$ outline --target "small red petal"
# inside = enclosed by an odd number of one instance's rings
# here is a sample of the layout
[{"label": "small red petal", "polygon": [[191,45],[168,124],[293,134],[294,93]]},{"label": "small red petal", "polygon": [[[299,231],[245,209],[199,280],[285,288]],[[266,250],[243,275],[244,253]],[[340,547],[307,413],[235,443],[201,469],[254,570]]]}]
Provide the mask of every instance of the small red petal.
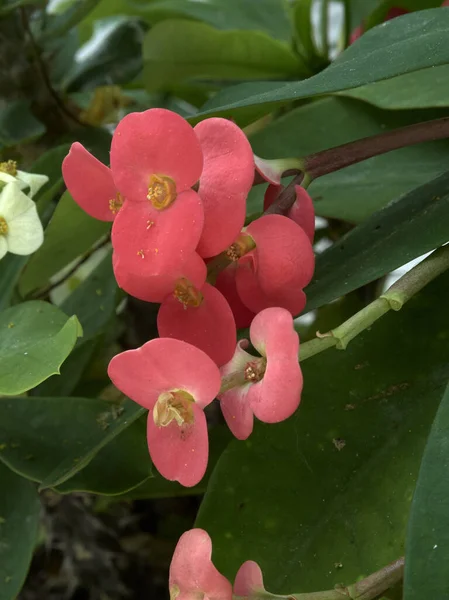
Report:
[{"label": "small red petal", "polygon": [[309,283],[312,277],[314,269],[314,255],[310,241],[304,231],[289,218],[279,215],[266,215],[252,222],[247,228],[247,233],[251,235],[256,243],[256,249],[252,252],[254,259],[255,272],[260,285],[265,294],[270,297],[276,294],[285,294],[299,291]]},{"label": "small red petal", "polygon": [[246,210],[246,199],[254,181],[254,163],[252,149],[243,131],[229,120],[221,118],[210,118],[199,123],[194,130],[201,144],[204,160],[204,166],[200,179],[199,194],[203,202],[205,215],[204,227],[197,251],[203,257],[215,256],[232,244],[244,225]]},{"label": "small red petal", "polygon": [[150,455],[153,463],[162,476],[171,481],[177,481],[186,487],[192,487],[200,482],[206,471],[209,451],[207,425],[203,409],[195,404],[193,406],[193,414],[194,422],[189,425],[179,426],[174,420],[166,427],[157,426],[154,421],[152,413],[148,414],[147,429],[147,438]]},{"label": "small red petal", "polygon": [[218,275],[215,285],[218,290],[224,295],[230,306],[235,319],[237,329],[243,328],[249,326],[255,314],[244,305],[237,291],[236,282],[237,264],[233,263]]},{"label": "small red petal", "polygon": [[[286,215],[300,226],[306,233],[312,244],[314,239],[315,229],[315,213],[312,199],[305,188],[301,186],[295,186],[296,196],[296,200]],[[269,185],[264,196],[264,212],[270,207],[284,188],[282,185]]]},{"label": "small red petal", "polygon": [[207,532],[201,529],[193,529],[184,533],[179,540],[171,562],[169,574],[169,586],[171,590],[176,586],[180,593],[177,598],[183,600],[189,600],[202,594],[210,600],[232,600],[232,588],[230,582],[216,569],[211,560],[212,552],[212,542]]},{"label": "small red petal", "polygon": [[171,294],[164,299],[159,310],[157,320],[158,331],[160,336],[181,339],[199,348],[205,352],[220,366],[229,361],[233,355],[236,342],[236,327],[232,312],[224,296],[215,288],[206,282],[201,289],[203,300],[200,306],[185,306]]},{"label": "small red petal", "polygon": [[203,161],[201,146],[190,124],[178,114],[165,109],[156,108],[139,113],[128,114],[119,123],[114,133],[111,146],[111,169],[116,186],[122,194],[132,201],[145,201],[147,196],[150,175],[167,176],[174,180],[178,194],[185,191],[197,182],[202,171]]},{"label": "small red petal", "polygon": [[303,379],[299,361],[299,337],[293,326],[293,320],[288,311],[278,308],[271,308],[258,313],[250,327],[250,337],[253,345],[267,360],[266,370],[263,379],[249,388],[248,393],[248,399],[255,416],[260,420],[267,423],[273,423],[283,421],[294,413],[300,402],[303,383]]},{"label": "small red petal", "polygon": [[264,587],[262,571],[257,563],[253,561],[246,561],[240,568],[237,573],[234,583],[233,590],[234,594],[238,596],[250,597],[254,592],[261,591],[265,591]]},{"label": "small red petal", "polygon": [[240,387],[235,387],[219,396],[220,404],[223,415],[229,428],[235,437],[240,440],[245,440],[250,436],[253,430],[253,411],[247,397],[248,388],[252,385],[250,384]]},{"label": "small red petal", "polygon": [[72,145],[68,155],[64,159],[62,165],[62,174],[68,190],[78,205],[88,214],[94,218],[104,221],[113,221],[115,216],[110,208],[109,201],[116,200],[117,190],[110,169],[98,160],[79,143],[75,141]]},{"label": "small red petal", "polygon": [[201,407],[207,406],[216,396],[220,388],[221,380],[218,368],[208,356],[198,348],[179,340],[157,338],[148,342],[138,349],[126,351],[115,356],[109,363],[108,374],[114,385],[134,401],[148,409],[152,409],[160,394],[175,389],[182,389],[191,394],[195,400],[195,404]]},{"label": "small red petal", "polygon": [[363,25],[360,25],[357,27],[351,32],[350,36],[349,45],[353,44],[356,40],[360,38],[364,32],[364,28]]},{"label": "small red petal", "polygon": [[394,7],[390,8],[385,17],[384,21],[387,21],[398,17],[409,13],[411,11],[402,8],[400,7]]}]

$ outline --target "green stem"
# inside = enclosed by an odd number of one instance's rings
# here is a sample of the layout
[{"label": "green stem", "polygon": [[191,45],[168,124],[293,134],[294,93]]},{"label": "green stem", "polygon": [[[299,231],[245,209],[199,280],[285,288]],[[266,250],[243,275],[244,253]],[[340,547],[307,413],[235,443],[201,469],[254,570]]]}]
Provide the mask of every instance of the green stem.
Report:
[{"label": "green stem", "polygon": [[399,310],[412,297],[430,282],[449,268],[449,244],[436,250],[424,260],[409,271],[389,288],[383,295],[351,317],[341,325],[325,334],[317,334],[317,338],[304,343],[301,347],[300,354],[300,360],[302,361],[333,346],[339,349],[345,349],[350,341],[360,333],[368,328],[376,321],[391,310]]},{"label": "green stem", "polygon": [[274,595],[269,593],[264,590],[252,593],[250,596],[246,597],[233,596],[233,600],[338,600],[374,600],[382,594],[402,580],[404,571],[404,558],[402,557],[362,580],[347,587],[341,586],[337,586],[332,590],[307,593],[296,593],[288,595]]}]

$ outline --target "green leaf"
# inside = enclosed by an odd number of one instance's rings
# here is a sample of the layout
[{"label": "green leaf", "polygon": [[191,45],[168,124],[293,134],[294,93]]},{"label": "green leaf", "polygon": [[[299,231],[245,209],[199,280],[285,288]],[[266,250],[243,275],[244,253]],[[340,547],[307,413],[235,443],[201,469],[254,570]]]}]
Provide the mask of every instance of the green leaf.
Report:
[{"label": "green leaf", "polygon": [[46,27],[39,36],[39,40],[42,42],[62,37],[87,16],[96,6],[101,0],[79,0],[60,15],[54,15],[47,19]]},{"label": "green leaf", "polygon": [[276,425],[259,424],[247,442],[233,441],[222,456],[211,478],[196,524],[209,532],[212,538],[214,563],[231,581],[242,562],[251,559],[260,563],[268,590],[282,594],[330,589],[343,581],[348,584],[375,571],[403,554],[407,515],[426,438],[449,375],[449,327],[446,296],[449,274],[445,274],[412,300],[398,313],[390,313],[353,341],[346,351],[330,350],[303,362],[304,386],[301,407],[291,419]]},{"label": "green leaf", "polygon": [[211,0],[203,2],[198,2],[190,0],[165,0],[147,3],[142,3],[141,8],[142,17],[146,18],[152,23],[171,18],[191,18],[205,23],[222,30],[228,30],[232,29],[254,31],[261,31],[278,40],[288,42],[291,37],[291,28],[286,7],[286,3],[282,0],[247,0],[243,2],[239,0]]},{"label": "green leaf", "polygon": [[[446,170],[449,163],[449,143],[445,141],[417,145],[382,155],[319,178],[313,182],[309,189],[318,215],[342,219],[353,223],[362,221],[375,211],[401,195],[434,178]],[[294,110],[274,121],[249,139],[256,154],[265,158],[280,158],[288,156],[305,156],[328,148],[373,135],[392,129],[439,116],[435,111],[395,112],[380,110],[365,104],[348,99],[332,97],[315,101]]]},{"label": "green leaf", "polygon": [[158,23],[147,33],[143,47],[145,84],[148,91],[170,88],[181,83],[196,81],[213,81],[217,82],[278,77],[300,74],[301,66],[298,60],[288,46],[277,41],[260,31],[221,31],[203,23],[184,20],[171,20]]},{"label": "green leaf", "polygon": [[142,68],[142,61],[141,50],[144,34],[144,28],[136,18],[120,17],[112,17],[95,22],[93,36],[80,52],[81,57],[74,63],[73,67],[67,74],[62,83],[63,87],[71,91],[83,89],[93,89],[97,86],[125,83],[136,77]]},{"label": "green leaf", "polygon": [[9,103],[6,107],[0,110],[0,149],[13,146],[20,143],[25,143],[34,140],[45,133],[45,126],[35,118],[30,109],[30,103],[24,100],[18,100]]},{"label": "green leaf", "polygon": [[82,491],[104,494],[114,494],[123,493],[138,485],[152,474],[152,467],[147,448],[145,421],[138,420],[146,411],[129,400],[119,405],[102,400],[68,397],[21,397],[17,398],[0,398],[0,459],[18,474],[41,484],[42,488],[57,487],[61,492]]},{"label": "green leaf", "polygon": [[22,295],[26,295],[37,288],[46,284],[50,278],[76,258],[89,250],[91,246],[109,231],[110,223],[99,221],[86,214],[74,201],[68,192],[65,192],[59,202],[52,219],[45,232],[44,243],[29,261],[19,283],[19,288]]},{"label": "green leaf", "polygon": [[443,599],[449,595],[449,577],[447,567],[449,555],[449,482],[447,476],[449,461],[449,388],[447,388],[439,408],[428,439],[421,465],[417,484],[412,504],[407,536],[404,587],[404,600],[420,600],[424,598]]},{"label": "green leaf", "polygon": [[75,345],[77,339],[82,333],[81,327],[76,316],[68,318],[62,311],[50,304],[39,301],[31,301],[12,307],[0,313],[0,394],[9,395],[21,394],[37,385],[52,375],[57,374],[62,363],[67,357]]},{"label": "green leaf", "polygon": [[7,467],[0,463],[0,487],[2,491],[0,497],[0,600],[15,600],[25,580],[32,557],[34,548],[37,542],[40,510],[40,502],[34,485],[10,471]]},{"label": "green leaf", "polygon": [[390,272],[417,257],[449,241],[449,233],[447,225],[449,221],[449,171],[443,175],[403,196],[371,216],[364,222],[351,231],[318,257],[314,277],[310,285],[306,289],[309,310],[321,306]]},{"label": "green leaf", "polygon": [[447,83],[449,76],[449,65],[442,65],[432,68],[405,74],[391,79],[340,92],[342,95],[362,100],[381,108],[390,109],[407,109],[433,107],[449,107],[449,100],[447,92]]},{"label": "green leaf", "polygon": [[449,11],[443,7],[413,13],[387,22],[366,32],[363,36],[343,52],[327,69],[304,81],[264,84],[263,90],[251,83],[247,83],[223,90],[204,106],[200,116],[228,113],[247,106],[272,104],[284,104],[290,101],[344,90],[419,70],[449,63],[449,46],[445,43],[449,29]]},{"label": "green leaf", "polygon": [[83,329],[83,337],[78,340],[77,346],[62,366],[60,375],[51,377],[34,390],[33,394],[43,396],[59,396],[70,395],[73,391],[90,361],[96,345],[95,337],[104,332],[115,312],[118,287],[113,273],[111,256],[111,252],[107,252],[103,259],[61,304],[60,308],[67,314],[75,314],[80,322]]}]

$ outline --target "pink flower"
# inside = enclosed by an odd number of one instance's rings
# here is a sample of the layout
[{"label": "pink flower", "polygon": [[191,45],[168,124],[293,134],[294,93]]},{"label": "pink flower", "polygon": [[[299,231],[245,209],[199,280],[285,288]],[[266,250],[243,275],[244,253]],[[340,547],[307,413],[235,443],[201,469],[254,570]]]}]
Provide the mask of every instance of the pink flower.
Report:
[{"label": "pink flower", "polygon": [[207,532],[201,529],[193,529],[183,534],[179,540],[174,553],[170,567],[169,578],[170,600],[228,600],[232,600],[232,587],[229,581],[216,569],[211,560],[212,550],[212,542]]},{"label": "pink flower", "polygon": [[244,305],[238,294],[236,284],[236,275],[238,267],[237,263],[233,263],[222,271],[219,274],[215,283],[216,288],[224,295],[233,313],[237,330],[238,329],[248,327],[255,315],[255,314]]},{"label": "pink flower", "polygon": [[245,597],[250,597],[254,594],[266,592],[265,591],[262,572],[258,564],[253,561],[245,561],[238,571],[234,582],[233,591],[235,595]]},{"label": "pink flower", "polygon": [[[305,188],[300,185],[295,186],[296,200],[286,215],[300,226],[304,230],[313,245],[315,231],[315,213],[312,199]],[[264,198],[264,211],[270,207],[284,188],[284,185],[278,185],[270,184],[267,188]]]},{"label": "pink flower", "polygon": [[263,422],[272,423],[283,421],[294,413],[300,402],[303,379],[298,357],[299,347],[299,338],[293,326],[292,316],[287,310],[280,308],[270,308],[262,311],[254,319],[250,328],[250,341],[262,357],[255,357],[244,350],[249,345],[247,340],[238,341],[235,353],[230,362],[220,370],[223,378],[222,387],[228,382],[237,385],[218,395],[224,417],[233,434],[239,439],[245,439],[251,434],[253,427],[253,415]]},{"label": "pink flower", "polygon": [[116,217],[112,230],[112,242],[114,249],[114,271],[118,284],[127,292],[146,301],[160,302],[169,294],[173,292],[178,279],[184,277],[194,282],[200,288],[206,279],[206,268],[203,261],[194,250],[201,234],[203,223],[203,212],[200,197],[192,190],[187,190],[169,207],[163,211],[152,213],[148,207],[148,203],[134,203],[127,200]]},{"label": "pink flower", "polygon": [[246,199],[254,181],[254,161],[251,147],[245,135],[239,127],[229,120],[220,118],[210,118],[199,123],[194,130],[201,144],[204,160],[204,166],[199,182],[199,194],[203,203],[205,216],[204,227],[197,251],[203,257],[216,256],[230,245],[239,234],[244,224],[246,213]]},{"label": "pink flower", "polygon": [[214,287],[207,283],[199,291],[188,280],[180,281],[174,293],[166,297],[160,307],[157,319],[158,334],[163,337],[180,339],[201,349],[219,366],[223,365],[230,360],[233,354],[236,342],[236,325],[231,309],[224,296]]},{"label": "pink flower", "polygon": [[88,214],[94,218],[104,221],[112,221],[123,203],[123,198],[118,192],[112,177],[111,170],[91,155],[80,143],[74,142],[62,165],[62,172],[65,183],[70,193],[79,206]]},{"label": "pink flower", "polygon": [[441,5],[442,7],[449,6],[449,0],[445,0]]},{"label": "pink flower", "polygon": [[255,240],[256,248],[239,260],[236,278],[237,291],[242,301],[252,312],[256,313],[265,308],[276,306],[285,308],[293,314],[298,314],[305,307],[305,296],[302,290],[311,280],[314,269],[314,255],[311,243],[303,229],[289,218],[279,215],[266,215],[252,222],[246,229],[245,233],[251,236]]},{"label": "pink flower", "polygon": [[180,340],[157,338],[148,342],[138,349],[126,351],[114,357],[109,364],[108,373],[114,385],[126,395],[149,410],[147,430],[147,436],[149,451],[154,464],[158,470],[166,479],[179,481],[183,485],[189,487],[196,485],[202,478],[206,470],[208,458],[208,440],[206,420],[203,409],[213,401],[220,388],[220,373],[214,362],[201,350]]}]

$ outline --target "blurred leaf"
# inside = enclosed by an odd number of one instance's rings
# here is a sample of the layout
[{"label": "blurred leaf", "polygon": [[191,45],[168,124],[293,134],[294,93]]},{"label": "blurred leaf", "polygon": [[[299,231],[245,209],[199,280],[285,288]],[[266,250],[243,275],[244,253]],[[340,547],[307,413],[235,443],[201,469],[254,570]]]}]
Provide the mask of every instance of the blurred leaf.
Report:
[{"label": "blurred leaf", "polygon": [[406,521],[421,456],[433,418],[449,375],[449,325],[446,296],[449,274],[444,274],[398,313],[390,313],[354,340],[347,350],[325,352],[303,362],[304,388],[301,407],[293,417],[277,425],[258,425],[253,435],[245,442],[233,441],[222,456],[212,476],[195,525],[205,528],[212,536],[214,562],[219,570],[232,579],[242,562],[249,559],[257,561],[262,568],[267,589],[282,594],[331,588],[342,581],[348,584],[374,571],[403,554]]},{"label": "blurred leaf", "polygon": [[390,272],[396,268],[449,241],[449,171],[443,175],[410,192],[376,213],[347,234],[327,250],[318,256],[314,278],[306,289],[308,301],[308,310],[321,306]]},{"label": "blurred leaf", "polygon": [[[386,204],[447,170],[449,162],[449,141],[438,141],[402,149],[382,155],[319,178],[312,183],[309,190],[313,198],[317,214],[349,221],[353,223],[361,221]],[[279,158],[289,156],[305,156],[335,146],[416,122],[441,116],[440,112],[431,111],[399,112],[384,111],[353,100],[332,97],[315,101],[294,110],[271,123],[258,133],[249,138],[256,154],[265,158]]]},{"label": "blurred leaf", "polygon": [[39,36],[39,41],[43,42],[47,40],[51,40],[63,36],[68,32],[87,16],[101,0],[79,0],[73,3],[72,6],[62,13],[57,15],[50,15],[46,23],[46,27]]},{"label": "blurred leaf", "polygon": [[433,107],[449,107],[449,98],[447,92],[447,84],[449,77],[449,65],[439,66],[410,73],[387,80],[345,91],[340,93],[345,96],[356,98],[385,109],[407,109]]},{"label": "blurred leaf", "polygon": [[277,41],[260,31],[221,31],[203,23],[184,20],[169,20],[157,24],[147,33],[143,48],[145,85],[148,91],[171,88],[176,84],[200,80],[220,82],[247,79],[256,79],[288,76],[301,73],[302,67],[298,60],[288,46]]},{"label": "blurred leaf", "polygon": [[424,598],[443,599],[449,596],[449,576],[447,568],[449,557],[449,481],[447,475],[449,463],[449,389],[447,387],[428,438],[420,470],[412,505],[407,537],[404,585],[404,600],[420,600]]},{"label": "blurred leaf", "polygon": [[291,30],[286,3],[282,0],[228,0],[209,0],[199,2],[194,0],[161,0],[141,4],[133,3],[136,8],[140,8],[142,15],[152,23],[171,18],[191,18],[208,24],[218,29],[227,30],[233,29],[263,32],[278,40],[288,42],[291,38]]},{"label": "blurred leaf", "polygon": [[78,319],[74,316],[69,318],[62,311],[50,304],[39,301],[31,301],[10,308],[0,313],[0,394],[20,394],[34,387],[52,375],[57,374],[62,363],[68,356],[82,332]]},{"label": "blurred leaf", "polygon": [[[364,21],[365,27],[368,29],[383,22],[387,16],[390,9],[395,8],[401,8],[410,11],[427,9],[440,7],[442,3],[442,0],[380,0],[377,5]],[[400,15],[399,17],[393,17],[395,18],[399,18],[404,15]]]},{"label": "blurred leaf", "polygon": [[449,11],[443,8],[416,12],[397,19],[393,19],[367,32],[339,56],[327,69],[304,81],[264,84],[263,94],[259,87],[249,82],[221,91],[204,108],[200,116],[233,112],[243,107],[276,103],[283,104],[293,100],[339,91],[394,77],[402,74],[449,63],[449,47],[445,42],[449,25]]},{"label": "blurred leaf", "polygon": [[63,195],[45,232],[44,243],[29,261],[19,283],[20,292],[23,296],[38,288],[45,285],[51,277],[85,252],[89,251],[93,244],[106,234],[110,228],[110,223],[99,221],[89,216],[75,203],[67,190]]},{"label": "blurred leaf", "polygon": [[6,466],[0,463],[0,487],[2,491],[0,497],[0,600],[15,600],[25,580],[37,541],[40,509],[40,502],[34,485],[10,471]]},{"label": "blurred leaf", "polygon": [[23,100],[17,100],[11,102],[4,108],[0,110],[0,149],[32,141],[45,133],[45,125],[35,118],[30,109],[30,102]]},{"label": "blurred leaf", "polygon": [[144,37],[144,28],[137,19],[125,17],[113,17],[95,22],[93,36],[79,51],[73,66],[64,79],[62,85],[70,91],[85,89],[93,89],[99,86],[117,83],[125,83],[133,79],[142,70],[142,45]]},{"label": "blurred leaf", "polygon": [[58,490],[65,492],[74,491],[86,491],[103,494],[123,493],[134,487],[151,475],[152,469],[147,447],[145,422],[138,419],[146,411],[131,401],[126,401],[120,405],[96,399],[65,397],[22,397],[18,398],[0,398],[0,459],[18,474],[42,484],[42,488],[59,486]]}]

